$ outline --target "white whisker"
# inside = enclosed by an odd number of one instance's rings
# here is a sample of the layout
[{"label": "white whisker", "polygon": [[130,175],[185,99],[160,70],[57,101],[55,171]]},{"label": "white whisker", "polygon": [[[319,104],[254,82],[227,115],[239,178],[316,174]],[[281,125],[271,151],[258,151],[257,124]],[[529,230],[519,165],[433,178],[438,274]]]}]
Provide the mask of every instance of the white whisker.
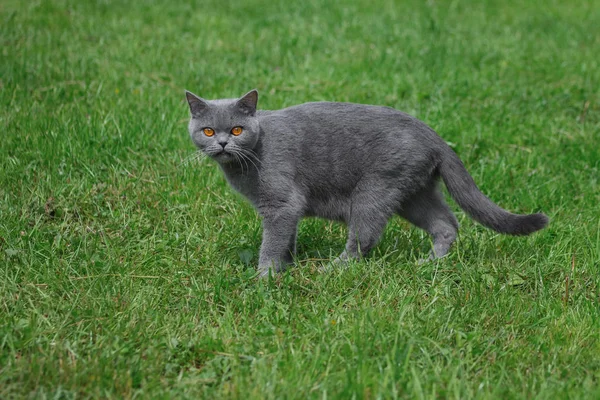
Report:
[{"label": "white whisker", "polygon": [[238,163],[239,163],[242,170],[242,175],[244,174],[244,170],[243,165],[241,161],[241,157],[238,152],[234,149],[230,149],[230,154],[232,154]]},{"label": "white whisker", "polygon": [[[252,164],[255,169],[259,179],[259,180],[263,179],[261,177],[261,173],[260,169],[253,160],[250,154],[247,153],[243,151],[242,150],[241,154],[243,158],[247,160]],[[260,164],[260,160],[256,159],[255,160]]]},{"label": "white whisker", "polygon": [[243,151],[239,150],[237,150],[240,157],[246,166],[247,171],[248,175],[250,172],[250,168],[246,160],[246,156],[245,158]]},{"label": "white whisker", "polygon": [[202,153],[198,151],[197,151],[192,154],[186,157],[182,160],[180,164],[177,165],[177,168],[180,168],[181,166],[189,164],[191,162],[199,160],[205,157],[206,156]]}]

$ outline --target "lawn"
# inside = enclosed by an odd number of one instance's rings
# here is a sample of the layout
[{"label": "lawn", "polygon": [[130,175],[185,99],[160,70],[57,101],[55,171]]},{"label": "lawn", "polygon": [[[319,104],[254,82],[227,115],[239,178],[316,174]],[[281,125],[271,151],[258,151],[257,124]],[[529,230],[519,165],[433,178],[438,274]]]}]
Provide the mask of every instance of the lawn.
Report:
[{"label": "lawn", "polygon": [[[362,0],[335,3],[326,0],[91,1],[2,0],[0,12],[0,398],[320,398],[600,398],[600,1],[420,1]],[[259,108],[274,109],[308,101],[329,100],[388,105],[425,120],[456,150],[483,191],[501,206],[518,213],[543,211],[552,219],[548,228],[527,238],[503,236],[474,223],[452,203],[461,224],[460,237],[447,258],[435,263],[417,265],[431,246],[428,236],[398,218],[392,219],[372,256],[345,269],[321,275],[318,266],[344,249],[345,226],[312,218],[301,223],[296,266],[274,279],[258,280],[255,276],[262,224],[251,206],[229,188],[216,164],[205,158],[198,159],[187,132],[188,111],[184,88],[210,99],[238,96],[253,88],[260,90]]]}]

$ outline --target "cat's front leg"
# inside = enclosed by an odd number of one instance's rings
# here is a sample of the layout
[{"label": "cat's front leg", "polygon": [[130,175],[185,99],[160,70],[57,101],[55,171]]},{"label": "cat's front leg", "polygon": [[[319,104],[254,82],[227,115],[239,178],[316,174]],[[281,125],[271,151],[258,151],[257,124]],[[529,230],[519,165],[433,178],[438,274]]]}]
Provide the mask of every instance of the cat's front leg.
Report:
[{"label": "cat's front leg", "polygon": [[274,273],[280,272],[284,270],[288,264],[292,262],[295,251],[295,246],[297,226],[301,216],[299,211],[290,207],[279,209],[276,211],[272,210],[264,215],[263,222],[263,234],[258,267],[260,277],[268,277],[270,270]]}]

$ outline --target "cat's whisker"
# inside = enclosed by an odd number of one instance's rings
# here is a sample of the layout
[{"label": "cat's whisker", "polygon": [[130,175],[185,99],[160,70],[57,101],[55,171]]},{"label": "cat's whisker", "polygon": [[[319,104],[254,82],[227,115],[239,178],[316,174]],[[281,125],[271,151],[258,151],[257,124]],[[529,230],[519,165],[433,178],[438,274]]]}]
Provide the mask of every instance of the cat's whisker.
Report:
[{"label": "cat's whisker", "polygon": [[248,163],[246,162],[250,162],[253,166],[259,178],[260,179],[261,179],[261,175],[260,170],[256,164],[250,156],[245,150],[241,148],[235,147],[233,150],[240,156],[246,166],[248,173],[250,173],[250,168]]},{"label": "cat's whisker", "polygon": [[260,164],[260,160],[250,153],[246,152],[242,152],[242,153],[247,160],[256,168],[257,172],[259,175],[260,177],[260,169],[256,164],[254,161],[256,161]]},{"label": "cat's whisker", "polygon": [[236,160],[240,166],[242,170],[242,176],[244,173],[244,167],[241,161],[241,157],[238,152],[232,149],[231,148],[230,152]]},{"label": "cat's whisker", "polygon": [[242,174],[244,174],[244,166],[242,163],[242,161],[239,152],[236,147],[231,146],[230,147],[228,150],[230,154],[234,157],[236,161],[240,166],[240,167],[242,170]]},{"label": "cat's whisker", "polygon": [[192,153],[194,154],[189,155],[182,159],[180,163],[177,166],[178,168],[185,164],[186,164],[192,160],[192,159],[196,157],[196,153]]},{"label": "cat's whisker", "polygon": [[180,164],[178,164],[176,168],[180,169],[179,168],[192,162],[195,161],[199,160],[205,157],[205,155],[198,151],[186,157],[182,160]]},{"label": "cat's whisker", "polygon": [[[250,169],[249,165],[247,162],[249,160],[258,171],[258,168],[256,168],[256,164],[252,163],[252,161],[245,153],[244,149],[241,148],[237,146],[233,147],[232,147],[231,151],[233,151],[237,154],[239,155],[246,167],[247,173],[250,173]],[[243,171],[243,165],[242,167],[242,173]]]},{"label": "cat's whisker", "polygon": [[241,159],[245,165],[246,166],[247,174],[251,173],[250,172],[250,168],[249,165],[246,160],[246,156],[245,158],[243,151],[239,150],[237,150],[237,152]]},{"label": "cat's whisker", "polygon": [[237,149],[237,153],[240,157],[246,167],[246,173],[247,175],[250,174],[250,170],[251,170],[250,166],[247,161],[248,159],[241,150],[242,149]]},{"label": "cat's whisker", "polygon": [[[252,150],[248,149],[242,149],[242,151],[247,158],[248,160],[252,160],[261,165],[261,161],[256,154]],[[253,163],[254,167],[258,169],[258,168],[257,164]]]},{"label": "cat's whisker", "polygon": [[261,169],[259,167],[261,164],[260,160],[256,159],[254,159],[258,162],[259,166],[256,165],[250,156],[246,154],[247,159],[252,163],[256,170],[259,181],[262,181]]},{"label": "cat's whisker", "polygon": [[262,164],[262,162],[256,153],[251,149],[245,149],[245,153],[246,151],[247,155],[252,156],[254,160],[258,162],[260,164]]},{"label": "cat's whisker", "polygon": [[[246,175],[249,175],[250,173],[250,167],[242,153],[238,153],[241,160],[245,166],[246,170]],[[242,170],[243,172],[243,169]]]}]

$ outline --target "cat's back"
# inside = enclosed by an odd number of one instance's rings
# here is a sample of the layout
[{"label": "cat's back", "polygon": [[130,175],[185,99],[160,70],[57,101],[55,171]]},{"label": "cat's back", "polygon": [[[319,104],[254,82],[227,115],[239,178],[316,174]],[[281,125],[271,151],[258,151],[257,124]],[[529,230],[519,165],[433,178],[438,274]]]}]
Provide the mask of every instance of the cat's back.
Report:
[{"label": "cat's back", "polygon": [[279,118],[307,122],[322,119],[333,121],[341,122],[342,118],[346,119],[350,118],[353,122],[358,122],[362,120],[371,120],[382,117],[400,119],[413,120],[414,117],[393,108],[385,106],[371,105],[355,103],[320,101],[322,102],[309,102],[273,111],[266,111],[268,118]]},{"label": "cat's back", "polygon": [[265,129],[267,135],[274,134],[277,141],[281,138],[286,138],[292,142],[300,145],[311,147],[319,143],[333,145],[339,148],[362,146],[369,148],[373,146],[386,146],[390,151],[408,144],[419,147],[416,142],[427,142],[436,141],[440,138],[431,128],[417,118],[391,107],[353,103],[333,102],[311,102],[273,111],[263,111],[259,113],[260,123]]},{"label": "cat's back", "polygon": [[339,102],[309,102],[278,110],[270,111],[262,111],[259,115],[263,123],[275,129],[279,126],[285,126],[290,130],[296,132],[306,132],[312,135],[328,135],[336,133],[343,136],[360,134],[367,131],[373,134],[386,135],[391,132],[395,137],[402,133],[408,134],[429,135],[434,132],[426,124],[411,115],[390,107],[384,106]]}]

